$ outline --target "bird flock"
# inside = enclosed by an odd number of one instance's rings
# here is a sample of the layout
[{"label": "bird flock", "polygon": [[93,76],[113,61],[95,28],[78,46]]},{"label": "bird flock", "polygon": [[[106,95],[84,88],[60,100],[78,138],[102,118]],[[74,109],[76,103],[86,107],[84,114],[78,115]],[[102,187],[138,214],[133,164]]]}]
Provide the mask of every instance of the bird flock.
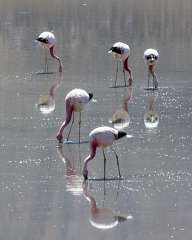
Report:
[{"label": "bird flock", "polygon": [[[90,102],[93,97],[93,93],[88,93],[83,89],[79,89],[75,88],[68,93],[65,98],[65,108],[66,114],[65,119],[62,123],[57,133],[56,138],[60,145],[64,142],[63,132],[67,126],[71,123],[68,133],[65,138],[67,143],[69,139],[71,131],[74,121],[74,114],[78,112],[79,114],[79,119],[78,124],[79,128],[78,143],[81,144],[81,113],[84,109],[86,105]],[[84,160],[82,171],[82,175],[86,181],[88,178],[88,164],[91,160],[95,158],[96,154],[97,148],[101,148],[102,150],[104,161],[104,181],[106,178],[106,157],[104,149],[107,147],[112,146],[115,141],[127,135],[127,133],[118,129],[106,126],[102,126],[94,129],[90,132],[89,137],[89,144],[90,152]],[[124,83],[123,87],[127,87],[132,89],[133,81],[133,77],[131,68],[129,64],[130,51],[130,47],[126,44],[121,42],[117,42],[109,49],[108,53],[113,55],[114,60],[116,65],[115,74],[115,78],[114,87],[118,87],[117,82],[119,69],[119,65],[121,62],[123,73],[124,79]],[[60,57],[56,55],[55,51],[56,39],[52,32],[45,31],[40,34],[35,40],[45,49],[45,66],[44,71],[48,74],[47,48],[49,50],[51,57],[57,61],[59,68],[59,72],[62,73],[63,71],[63,65]],[[149,48],[144,51],[144,60],[148,67],[148,82],[147,89],[158,90],[158,80],[157,76],[155,72],[155,67],[157,62],[159,58],[159,54],[157,50]],[[112,147],[111,149],[115,156],[117,165],[118,175],[119,179],[121,179],[121,175],[118,155]],[[125,97],[124,104],[124,111],[128,112],[127,102],[130,100],[131,95],[130,93],[126,99]],[[146,122],[150,120],[153,116],[146,116]],[[126,80],[126,73],[128,73],[128,83]],[[150,88],[150,78],[152,81],[152,88]],[[44,103],[39,106],[43,107]]]}]

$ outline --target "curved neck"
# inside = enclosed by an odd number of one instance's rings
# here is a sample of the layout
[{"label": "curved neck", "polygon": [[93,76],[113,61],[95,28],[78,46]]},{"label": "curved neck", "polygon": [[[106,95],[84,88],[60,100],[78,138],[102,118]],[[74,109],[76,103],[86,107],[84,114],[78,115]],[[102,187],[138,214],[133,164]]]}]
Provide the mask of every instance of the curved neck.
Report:
[{"label": "curved neck", "polygon": [[89,161],[90,161],[95,157],[96,153],[97,146],[98,146],[96,142],[94,140],[91,144],[90,142],[90,153],[84,160],[83,172],[87,171],[87,165]]},{"label": "curved neck", "polygon": [[52,57],[52,58],[56,59],[59,63],[59,72],[62,72],[62,64],[60,58],[56,55],[55,55],[54,51],[54,47],[53,45],[50,49],[50,54]]}]

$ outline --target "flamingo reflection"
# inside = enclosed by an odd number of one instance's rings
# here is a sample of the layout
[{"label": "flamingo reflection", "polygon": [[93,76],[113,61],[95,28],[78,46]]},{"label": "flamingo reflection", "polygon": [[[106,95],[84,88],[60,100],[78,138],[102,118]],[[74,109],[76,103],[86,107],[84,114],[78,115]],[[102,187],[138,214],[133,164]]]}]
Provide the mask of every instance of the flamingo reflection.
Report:
[{"label": "flamingo reflection", "polygon": [[130,116],[128,110],[128,108],[129,102],[132,97],[132,87],[128,87],[127,90],[126,95],[123,97],[122,106],[121,108],[116,110],[112,117],[109,121],[113,126],[115,129],[119,130],[124,129],[129,126],[130,122]]},{"label": "flamingo reflection", "polygon": [[151,94],[153,95],[149,95],[148,102],[148,109],[146,113],[144,115],[144,123],[146,128],[149,129],[154,129],[158,127],[159,121],[159,115],[155,108],[155,104],[158,96],[158,94]]},{"label": "flamingo reflection", "polygon": [[45,95],[42,95],[39,99],[38,104],[37,102],[37,107],[41,113],[47,115],[45,114],[49,114],[53,112],[54,112],[55,108],[55,95],[56,91],[59,87],[63,78],[63,76],[61,72],[59,78],[53,85],[52,85],[49,91],[49,94]]},{"label": "flamingo reflection", "polygon": [[64,146],[60,145],[57,148],[57,152],[59,156],[59,157],[63,162],[64,163],[66,172],[65,171],[66,183],[66,191],[70,192],[73,195],[81,195],[83,192],[82,184],[84,179],[83,178],[82,173],[81,175],[81,166],[79,166],[80,172],[80,173],[78,173],[78,169],[77,167],[75,168],[72,162],[73,161],[70,161],[68,157],[64,154],[63,147]]},{"label": "flamingo reflection", "polygon": [[89,221],[93,227],[98,228],[96,229],[106,230],[111,229],[117,226],[118,224],[126,221],[133,218],[132,215],[128,215],[122,214],[119,212],[117,212],[110,208],[100,207],[98,207],[95,199],[88,189],[88,182],[85,181],[83,184],[83,192],[84,196],[89,203],[90,207],[90,216]]}]

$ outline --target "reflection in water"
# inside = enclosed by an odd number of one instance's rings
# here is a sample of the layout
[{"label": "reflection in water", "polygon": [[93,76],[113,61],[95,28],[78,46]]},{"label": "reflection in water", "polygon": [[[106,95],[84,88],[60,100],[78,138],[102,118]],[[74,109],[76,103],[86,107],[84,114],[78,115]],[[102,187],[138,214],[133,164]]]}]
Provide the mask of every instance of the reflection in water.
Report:
[{"label": "reflection in water", "polygon": [[155,108],[155,104],[158,96],[158,94],[157,94],[153,93],[155,94],[149,95],[148,102],[148,109],[146,113],[144,115],[144,123],[146,128],[149,129],[153,129],[158,127],[159,121],[159,115]]},{"label": "reflection in water", "polygon": [[115,113],[114,113],[112,117],[109,121],[113,126],[115,129],[120,130],[125,128],[129,126],[130,122],[130,116],[128,110],[128,106],[129,102],[132,97],[132,91],[133,91],[132,87],[128,87],[127,90],[127,92],[123,99],[122,109],[117,109]]},{"label": "reflection in water", "polygon": [[91,194],[89,190],[88,189],[88,183],[86,180],[83,184],[83,192],[85,197],[88,201],[90,205],[90,216],[89,220],[92,226],[96,228],[104,230],[111,229],[115,227],[120,223],[125,222],[125,221],[133,218],[132,215],[127,215],[117,212],[110,208],[98,207],[95,199]]},{"label": "reflection in water", "polygon": [[60,144],[57,148],[57,152],[60,158],[63,162],[65,164],[66,172],[65,174],[66,178],[66,191],[70,192],[73,195],[81,195],[83,191],[82,185],[83,181],[83,178],[81,172],[81,166],[80,169],[80,174],[78,174],[78,169],[74,167],[72,161],[69,160],[64,154],[63,150],[63,146],[61,145]]},{"label": "reflection in water", "polygon": [[48,114],[52,113],[55,109],[55,93],[58,87],[59,87],[63,77],[63,76],[60,72],[60,76],[59,78],[51,87],[49,91],[49,95],[42,95],[39,99],[38,104],[37,102],[37,106],[39,110],[42,114]]}]

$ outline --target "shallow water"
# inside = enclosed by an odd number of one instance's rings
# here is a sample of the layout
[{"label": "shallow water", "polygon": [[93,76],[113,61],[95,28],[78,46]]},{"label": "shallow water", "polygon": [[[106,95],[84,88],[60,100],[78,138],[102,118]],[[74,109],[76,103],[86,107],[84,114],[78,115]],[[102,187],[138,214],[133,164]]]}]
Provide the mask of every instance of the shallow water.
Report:
[{"label": "shallow water", "polygon": [[[103,0],[99,2],[92,0],[87,1],[65,0],[48,1],[0,0],[0,20],[0,90],[0,125],[1,129],[0,144],[0,198],[0,239],[12,240],[32,239],[123,239],[136,240],[191,239],[192,203],[191,205],[192,191],[191,151],[192,139],[191,121],[192,117],[191,95],[192,9],[191,1],[170,0],[170,1],[139,0],[119,1]],[[113,62],[107,51],[115,41],[127,42],[131,49],[130,64],[133,70],[134,81],[133,98],[129,101],[128,110],[130,122],[125,130],[133,137],[119,140],[114,146],[119,155],[122,177],[122,181],[114,180],[118,174],[112,152],[107,149],[107,173],[108,181],[103,182],[103,166],[102,153],[98,151],[96,159],[90,163],[90,179],[88,186],[82,184],[81,170],[84,158],[88,153],[88,144],[64,144],[62,148],[57,148],[55,136],[64,116],[64,98],[68,91],[75,87],[80,87],[94,93],[94,100],[82,114],[82,141],[88,140],[88,132],[99,125],[110,125],[109,120],[117,109],[122,109],[122,101],[127,92],[127,88],[109,88],[113,83]],[[64,71],[61,80],[58,71],[58,67],[53,60],[49,58],[49,71],[54,74],[36,74],[44,70],[44,52],[33,40],[44,30],[53,30],[57,38],[57,52],[62,58]],[[154,92],[143,90],[147,85],[147,70],[143,60],[143,51],[150,47],[158,49],[160,54],[157,70],[160,89]],[[51,87],[59,83],[49,115],[43,114],[37,106],[42,96],[48,96]],[[149,103],[153,95],[155,99],[153,106],[159,120],[155,129],[146,129],[144,122],[144,117],[149,108]],[[78,134],[76,121],[71,137],[76,141]],[[92,208],[95,202],[100,215],[96,215]],[[123,75],[120,71],[119,78],[123,84]]]}]

